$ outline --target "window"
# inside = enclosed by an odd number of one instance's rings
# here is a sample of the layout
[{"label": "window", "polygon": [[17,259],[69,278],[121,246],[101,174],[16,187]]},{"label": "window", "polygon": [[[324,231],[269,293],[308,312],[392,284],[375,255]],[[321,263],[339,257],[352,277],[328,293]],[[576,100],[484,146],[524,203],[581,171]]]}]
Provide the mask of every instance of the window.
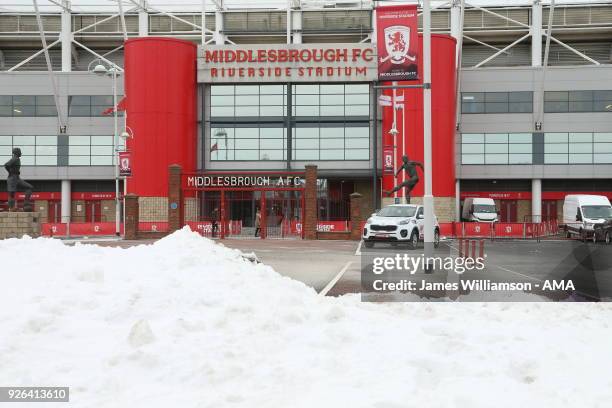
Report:
[{"label": "window", "polygon": [[545,164],[612,164],[612,133],[600,133],[576,132],[574,133],[545,133],[544,138],[544,160]]},{"label": "window", "polygon": [[544,112],[549,113],[565,113],[570,112],[574,113],[585,112],[612,112],[612,90],[582,90],[580,91],[546,91],[544,97]]},{"label": "window", "polygon": [[465,92],[461,94],[461,109],[463,114],[478,113],[529,113],[533,112],[533,92],[529,91],[522,91],[518,92]]},{"label": "window", "polygon": [[19,96],[3,95],[0,98],[0,117],[36,117],[57,116],[57,112],[54,97],[46,95],[23,95]]},{"label": "window", "polygon": [[48,165],[53,166],[57,165],[57,136],[14,135],[16,136],[0,135],[0,161],[5,162],[10,159],[12,153],[12,149],[16,147],[20,148],[22,152],[21,163],[25,166],[35,166]]},{"label": "window", "polygon": [[462,164],[466,165],[473,164],[531,164],[533,160],[532,155],[532,133],[492,133],[490,134],[462,134]]},{"label": "window", "polygon": [[[69,96],[69,116],[76,117],[98,117],[102,116],[113,117],[113,95],[95,95],[91,96],[85,95],[75,95],[73,96]],[[123,97],[122,95],[117,95],[117,103],[119,103]],[[123,116],[123,111],[119,110],[118,112],[118,116]]]},{"label": "window", "polygon": [[[290,114],[292,141],[291,160],[370,160],[370,84],[342,84],[326,83],[322,84],[296,84],[291,87],[293,109]],[[288,98],[286,85],[211,85],[210,90],[210,152],[206,152],[212,161],[235,160],[287,160],[288,147],[286,126]]]},{"label": "window", "polygon": [[[113,165],[114,159],[113,136],[88,136],[70,135],[68,138],[68,166],[109,166]],[[119,148],[121,151],[122,147],[120,144]]]}]

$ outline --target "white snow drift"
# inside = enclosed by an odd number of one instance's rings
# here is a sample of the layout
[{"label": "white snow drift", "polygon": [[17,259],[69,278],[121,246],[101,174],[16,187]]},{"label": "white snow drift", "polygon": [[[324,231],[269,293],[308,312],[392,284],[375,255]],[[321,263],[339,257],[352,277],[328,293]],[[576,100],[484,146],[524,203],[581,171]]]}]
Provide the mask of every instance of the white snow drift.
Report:
[{"label": "white snow drift", "polygon": [[238,251],[227,249],[184,229],[152,245],[124,249],[85,245],[67,246],[55,239],[15,239],[0,241],[1,276],[0,299],[0,385],[71,386],[71,407],[108,407],[462,407],[575,406],[608,407],[612,396],[610,306],[606,304],[509,304],[463,303],[363,304],[357,295],[325,299],[303,284],[282,277],[265,265],[255,265],[241,258]]}]

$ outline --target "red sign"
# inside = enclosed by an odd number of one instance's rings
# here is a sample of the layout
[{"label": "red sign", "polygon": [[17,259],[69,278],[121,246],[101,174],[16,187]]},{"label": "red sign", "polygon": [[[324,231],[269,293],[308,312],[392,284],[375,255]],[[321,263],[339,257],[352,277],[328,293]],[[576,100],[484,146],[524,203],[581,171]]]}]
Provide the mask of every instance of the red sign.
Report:
[{"label": "red sign", "polygon": [[383,81],[418,80],[418,52],[417,9],[416,5],[407,5],[403,6],[376,7],[377,29],[378,67],[378,79]]},{"label": "red sign", "polygon": [[385,174],[389,174],[393,175],[394,173],[393,156],[393,148],[391,147],[384,147],[383,150],[383,173]]},{"label": "red sign", "polygon": [[107,200],[115,198],[115,192],[83,192],[81,193],[71,193],[71,199],[76,200]]},{"label": "red sign", "polygon": [[461,191],[461,199],[470,198],[488,198],[504,200],[514,200],[518,199],[529,200],[532,198],[531,192],[465,192]]},{"label": "red sign", "polygon": [[124,177],[128,177],[132,176],[131,161],[131,152],[127,151],[123,151],[125,152],[120,152],[118,153],[119,165],[119,170],[120,176]]}]

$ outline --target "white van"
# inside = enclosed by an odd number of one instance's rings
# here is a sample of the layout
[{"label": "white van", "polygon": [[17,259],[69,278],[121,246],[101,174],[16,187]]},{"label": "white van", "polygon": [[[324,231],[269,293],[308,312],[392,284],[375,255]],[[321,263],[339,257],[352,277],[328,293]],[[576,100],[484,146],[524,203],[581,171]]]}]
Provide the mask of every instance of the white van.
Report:
[{"label": "white van", "polygon": [[470,222],[498,222],[498,213],[493,199],[489,198],[466,198],[463,205],[462,214],[462,220]]},{"label": "white van", "polygon": [[566,235],[569,239],[573,234],[578,236],[584,240],[593,236],[594,229],[596,225],[600,226],[612,219],[612,207],[607,197],[595,195],[566,195],[563,208],[563,223],[565,226]]}]

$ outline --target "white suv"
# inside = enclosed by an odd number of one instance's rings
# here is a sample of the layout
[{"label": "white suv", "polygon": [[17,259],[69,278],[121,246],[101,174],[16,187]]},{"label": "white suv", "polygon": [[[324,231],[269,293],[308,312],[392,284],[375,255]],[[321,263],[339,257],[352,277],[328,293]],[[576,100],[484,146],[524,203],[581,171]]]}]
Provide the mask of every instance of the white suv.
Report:
[{"label": "white suv", "polygon": [[[369,248],[373,247],[376,241],[396,243],[401,242],[409,242],[414,249],[419,241],[423,239],[424,219],[424,207],[420,205],[400,204],[385,207],[370,217],[365,224],[362,235],[366,247]],[[440,231],[437,219],[434,214],[434,246],[438,248],[440,240]]]}]

